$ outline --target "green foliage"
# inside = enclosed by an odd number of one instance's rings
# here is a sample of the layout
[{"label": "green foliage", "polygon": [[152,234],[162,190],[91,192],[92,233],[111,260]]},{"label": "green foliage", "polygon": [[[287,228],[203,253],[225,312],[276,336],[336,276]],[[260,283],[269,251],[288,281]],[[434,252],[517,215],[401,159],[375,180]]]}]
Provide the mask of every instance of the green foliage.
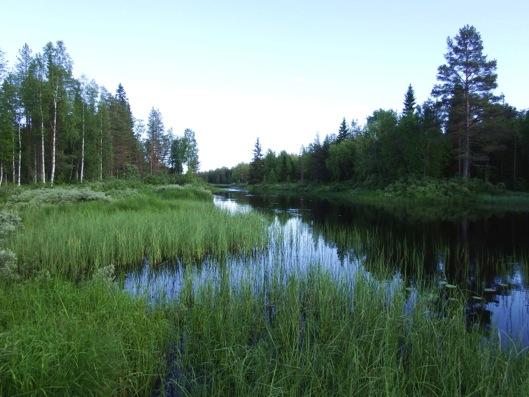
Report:
[{"label": "green foliage", "polygon": [[13,284],[2,284],[0,290],[0,395],[140,395],[149,396],[165,372],[165,349],[170,325],[160,310],[150,308],[145,300],[131,297],[117,287],[99,279],[78,285],[60,280],[37,279]]},{"label": "green foliage", "polygon": [[337,143],[332,144],[329,149],[329,156],[326,162],[327,168],[330,170],[333,180],[338,181],[350,180],[355,174],[354,168],[356,152],[356,146],[354,140],[347,139]]},{"label": "green foliage", "polygon": [[383,189],[384,194],[391,197],[401,199],[426,201],[441,202],[463,202],[475,199],[477,194],[498,194],[504,192],[504,186],[500,185],[494,185],[488,182],[473,178],[466,180],[459,178],[448,180],[442,180],[427,178],[418,179],[410,178],[399,180],[389,185]]}]

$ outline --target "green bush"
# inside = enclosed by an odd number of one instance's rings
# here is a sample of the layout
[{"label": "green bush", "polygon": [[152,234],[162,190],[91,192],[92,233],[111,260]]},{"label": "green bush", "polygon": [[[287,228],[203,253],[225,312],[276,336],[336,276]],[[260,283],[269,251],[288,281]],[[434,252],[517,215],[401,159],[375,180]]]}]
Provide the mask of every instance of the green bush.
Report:
[{"label": "green bush", "polygon": [[466,180],[461,178],[446,179],[414,178],[403,178],[385,187],[382,191],[386,196],[397,198],[420,200],[426,200],[447,201],[451,202],[458,201],[466,201],[473,198],[477,194],[485,193],[492,194],[498,194],[504,192],[506,186],[502,185],[494,185],[489,182],[478,179],[470,179]]}]

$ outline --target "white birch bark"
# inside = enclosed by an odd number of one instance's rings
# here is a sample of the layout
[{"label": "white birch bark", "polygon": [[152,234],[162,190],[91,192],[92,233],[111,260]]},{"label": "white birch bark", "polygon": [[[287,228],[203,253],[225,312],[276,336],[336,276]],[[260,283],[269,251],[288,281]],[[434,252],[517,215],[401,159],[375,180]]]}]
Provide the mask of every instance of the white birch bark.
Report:
[{"label": "white birch bark", "polygon": [[85,148],[85,130],[84,109],[84,104],[83,102],[82,119],[82,138],[81,153],[81,157],[80,178],[80,183],[83,183],[84,171]]},{"label": "white birch bark", "polygon": [[100,165],[99,180],[102,181],[103,177],[103,118],[101,113],[100,124]]},{"label": "white birch bark", "polygon": [[55,178],[56,158],[56,144],[57,122],[57,105],[58,85],[55,90],[53,101],[54,109],[53,129],[52,132],[52,150],[51,169],[50,184],[53,186]]},{"label": "white birch bark", "polygon": [[17,181],[17,185],[20,186],[21,182],[21,157],[22,153],[21,136],[21,126],[19,121],[18,126],[18,167]]},{"label": "white birch bark", "polygon": [[41,125],[41,181],[44,185],[46,182],[45,161],[45,141],[44,134],[45,136],[44,127],[44,121],[42,105],[42,92],[40,92],[40,103]]}]

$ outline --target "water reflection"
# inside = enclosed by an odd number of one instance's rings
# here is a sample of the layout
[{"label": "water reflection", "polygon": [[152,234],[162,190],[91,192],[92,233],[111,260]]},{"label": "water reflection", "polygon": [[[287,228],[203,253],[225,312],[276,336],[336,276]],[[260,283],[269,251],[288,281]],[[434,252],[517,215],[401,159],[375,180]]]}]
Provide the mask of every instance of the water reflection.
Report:
[{"label": "water reflection", "polygon": [[[389,290],[404,282],[411,286],[418,280],[430,279],[434,284],[457,285],[466,297],[466,319],[469,327],[480,326],[487,333],[498,332],[503,347],[518,341],[524,346],[529,346],[529,298],[526,271],[528,266],[529,214],[489,213],[450,215],[449,219],[416,218],[375,208],[300,197],[251,195],[242,191],[234,190],[214,196],[215,205],[232,213],[258,210],[270,218],[270,244],[267,250],[249,257],[234,256],[221,261],[210,258],[199,264],[170,263],[151,270],[148,264],[125,276],[125,288],[133,294],[147,294],[153,300],[177,297],[187,277],[197,286],[209,281],[220,282],[227,279],[234,288],[242,281],[251,282],[257,290],[271,282],[284,282],[289,275],[306,272],[310,266],[321,266],[337,278],[353,283],[355,275],[360,272],[368,277],[375,277]],[[410,312],[417,298],[415,289],[410,288],[405,310]],[[441,294],[438,300],[450,300],[450,294]],[[388,264],[394,270],[387,274]]]}]

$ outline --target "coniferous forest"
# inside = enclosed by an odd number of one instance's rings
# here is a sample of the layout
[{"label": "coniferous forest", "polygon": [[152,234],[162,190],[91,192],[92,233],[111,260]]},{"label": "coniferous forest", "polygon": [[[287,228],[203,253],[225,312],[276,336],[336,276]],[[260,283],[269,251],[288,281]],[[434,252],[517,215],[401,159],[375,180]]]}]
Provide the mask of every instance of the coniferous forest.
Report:
[{"label": "coniferous forest", "polygon": [[465,26],[453,37],[448,39],[444,62],[437,70],[437,84],[433,87],[430,98],[423,103],[417,103],[412,84],[403,95],[403,108],[396,110],[380,109],[373,112],[362,126],[357,121],[344,119],[335,131],[323,137],[317,136],[312,143],[302,146],[300,154],[290,154],[284,151],[277,154],[270,150],[264,153],[259,138],[256,142],[251,162],[231,168],[223,168],[204,173],[204,177],[211,183],[270,183],[299,182],[324,183],[350,181],[369,187],[383,186],[404,178],[476,178],[516,190],[529,188],[529,111],[514,108],[507,103],[503,95],[497,94],[497,62],[487,56],[480,34],[473,26]]}]

